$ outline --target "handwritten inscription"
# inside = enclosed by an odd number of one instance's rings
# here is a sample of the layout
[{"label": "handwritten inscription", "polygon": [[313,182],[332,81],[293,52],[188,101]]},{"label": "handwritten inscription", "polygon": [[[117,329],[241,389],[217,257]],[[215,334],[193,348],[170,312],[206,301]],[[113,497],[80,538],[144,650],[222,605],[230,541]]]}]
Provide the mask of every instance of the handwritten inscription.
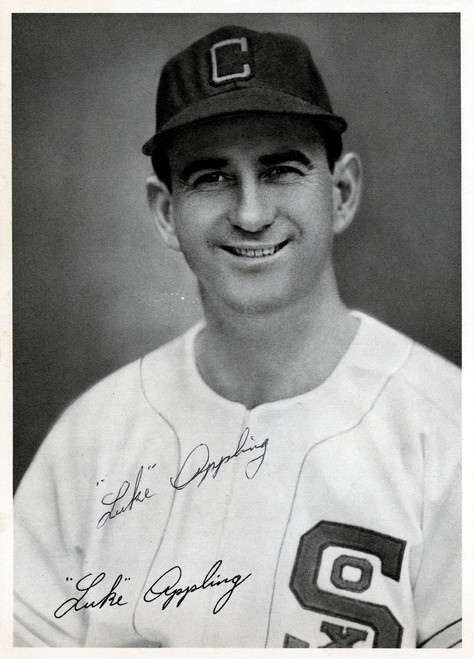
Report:
[{"label": "handwritten inscription", "polygon": [[220,586],[224,584],[232,584],[231,587],[222,594],[217,601],[213,609],[213,614],[217,613],[227,604],[235,589],[250,577],[251,573],[244,577],[239,574],[229,577],[222,578],[218,572],[222,564],[222,560],[218,560],[210,569],[200,584],[193,584],[175,588],[182,578],[182,571],[180,566],[174,566],[161,575],[150,587],[146,592],[144,596],[144,602],[152,602],[163,596],[164,600],[161,608],[163,610],[176,598],[175,605],[179,607],[188,594],[201,590]]},{"label": "handwritten inscription", "polygon": [[[221,586],[231,586],[220,595],[211,612],[216,614],[223,609],[236,589],[250,577],[251,573],[243,577],[239,574],[229,577],[223,577],[218,573],[222,565],[222,559],[214,563],[200,583],[195,583],[178,587],[182,577],[182,568],[177,565],[167,570],[148,588],[143,596],[144,602],[149,603],[154,602],[160,598],[161,609],[165,610],[170,604],[175,604],[178,608],[189,594],[211,588],[217,588]],[[102,572],[93,578],[92,572],[79,579],[74,586],[79,596],[68,598],[54,611],[54,616],[59,619],[72,611],[79,611],[90,608],[102,608],[106,606],[124,606],[128,604],[116,590],[122,581],[130,581],[130,578],[124,578],[122,574],[117,576],[111,588],[107,589],[105,594],[101,595],[99,586],[106,577],[106,573]]]},{"label": "handwritten inscription", "polygon": [[239,438],[235,451],[231,455],[222,456],[216,461],[211,461],[209,447],[204,443],[198,444],[187,456],[177,474],[174,478],[170,478],[170,483],[175,489],[180,490],[184,488],[196,479],[200,479],[197,485],[200,486],[209,474],[215,479],[221,469],[222,465],[242,455],[257,451],[258,455],[247,462],[245,469],[245,474],[248,479],[253,479],[256,475],[261,467],[265,457],[269,439],[267,438],[258,445],[250,434],[250,430],[247,426]]},{"label": "handwritten inscription", "polygon": [[108,493],[102,497],[101,502],[108,509],[99,519],[96,526],[98,529],[104,526],[110,520],[127,511],[132,511],[134,504],[138,503],[142,503],[146,500],[154,496],[147,487],[143,492],[140,488],[140,484],[143,473],[143,466],[141,466],[137,474],[132,494],[127,496],[131,486],[130,482],[126,480],[121,484],[117,493]]},{"label": "handwritten inscription", "polygon": [[103,572],[92,578],[92,572],[79,579],[76,584],[76,590],[82,594],[78,597],[71,597],[64,602],[55,610],[54,615],[58,619],[62,617],[72,610],[77,611],[88,608],[103,608],[106,604],[110,606],[125,606],[128,602],[122,600],[122,595],[118,595],[116,590],[123,578],[121,574],[116,578],[111,588],[101,598],[98,594],[93,596],[99,599],[94,599],[86,600],[90,592],[98,586],[106,577],[106,573]]}]

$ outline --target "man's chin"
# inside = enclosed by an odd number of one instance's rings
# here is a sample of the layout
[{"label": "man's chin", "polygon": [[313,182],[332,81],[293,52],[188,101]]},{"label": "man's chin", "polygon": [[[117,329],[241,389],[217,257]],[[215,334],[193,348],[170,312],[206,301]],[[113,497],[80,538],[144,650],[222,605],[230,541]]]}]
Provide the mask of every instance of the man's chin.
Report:
[{"label": "man's chin", "polygon": [[221,308],[227,308],[231,312],[247,316],[260,316],[269,314],[273,314],[290,307],[294,305],[294,299],[287,295],[278,295],[275,290],[269,291],[257,290],[256,286],[251,290],[246,291],[241,289],[239,291],[233,290],[225,293],[211,296],[201,289],[201,295],[205,310],[210,302],[210,310],[216,305]]}]

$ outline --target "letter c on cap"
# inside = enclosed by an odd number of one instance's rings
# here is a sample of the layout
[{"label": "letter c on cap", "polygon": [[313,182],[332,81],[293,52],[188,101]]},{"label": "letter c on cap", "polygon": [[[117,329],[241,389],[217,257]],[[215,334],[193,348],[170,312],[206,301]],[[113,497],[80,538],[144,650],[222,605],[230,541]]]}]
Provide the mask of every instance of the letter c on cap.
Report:
[{"label": "letter c on cap", "polygon": [[225,75],[219,75],[218,70],[218,65],[216,53],[217,50],[235,44],[239,44],[241,52],[248,52],[247,38],[244,37],[240,38],[235,38],[224,40],[213,45],[210,50],[212,66],[212,80],[216,85],[230,80],[246,78],[251,75],[250,63],[243,63],[243,69],[239,71]]}]

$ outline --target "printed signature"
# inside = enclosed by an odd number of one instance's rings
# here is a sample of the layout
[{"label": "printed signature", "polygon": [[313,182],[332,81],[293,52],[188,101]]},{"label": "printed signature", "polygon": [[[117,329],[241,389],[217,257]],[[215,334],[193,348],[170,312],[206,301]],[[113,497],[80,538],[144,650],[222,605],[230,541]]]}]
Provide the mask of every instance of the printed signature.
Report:
[{"label": "printed signature", "polygon": [[91,590],[97,587],[106,577],[106,573],[102,572],[93,578],[91,572],[78,580],[75,587],[78,592],[82,593],[80,597],[72,597],[64,601],[54,612],[54,616],[59,619],[72,610],[79,611],[86,608],[102,608],[107,604],[110,606],[125,606],[128,602],[122,600],[122,595],[117,594],[116,590],[123,578],[122,573],[116,578],[111,588],[101,597],[95,600],[87,601],[86,598]]},{"label": "printed signature", "polygon": [[[182,568],[177,565],[165,571],[147,590],[142,599],[147,603],[153,602],[163,596],[162,610],[166,609],[170,603],[175,603],[178,608],[188,595],[197,591],[227,585],[231,586],[218,599],[213,608],[212,613],[216,614],[223,609],[236,589],[250,577],[251,573],[244,577],[239,574],[229,577],[222,577],[218,573],[222,565],[222,560],[217,560],[199,584],[184,585],[176,587],[182,576]],[[123,600],[123,595],[117,593],[117,589],[122,581],[130,581],[130,577],[125,579],[121,573],[116,578],[111,588],[106,590],[104,596],[96,593],[101,590],[97,588],[106,578],[106,573],[102,572],[94,577],[91,572],[76,581],[75,588],[81,596],[68,598],[54,611],[54,615],[58,620],[71,611],[77,611],[90,608],[102,608],[106,605],[113,606],[123,606],[129,603]]]},{"label": "printed signature", "polygon": [[256,475],[261,467],[265,457],[269,439],[267,438],[259,444],[250,442],[255,442],[254,437],[250,435],[250,429],[246,427],[239,438],[236,449],[231,455],[222,456],[217,462],[210,460],[210,454],[209,447],[204,443],[198,444],[187,456],[177,474],[174,478],[170,478],[170,483],[175,489],[180,490],[184,488],[194,480],[200,477],[198,487],[202,484],[206,477],[211,473],[212,477],[216,478],[222,465],[243,454],[255,451],[261,451],[258,455],[247,463],[245,469],[245,474],[248,479],[253,479]]},{"label": "printed signature", "polygon": [[173,600],[176,596],[176,607],[179,607],[189,593],[191,593],[208,588],[217,587],[223,584],[232,584],[230,588],[218,599],[213,609],[213,614],[217,613],[227,604],[235,589],[248,579],[251,575],[251,573],[244,577],[239,574],[229,577],[222,578],[218,573],[222,564],[222,560],[217,560],[210,569],[200,584],[194,584],[176,588],[174,587],[181,581],[182,571],[180,566],[174,566],[162,574],[150,587],[146,592],[143,598],[145,602],[152,602],[162,596],[166,598],[161,607],[163,611]]},{"label": "printed signature", "polygon": [[129,480],[124,480],[117,493],[108,493],[101,498],[101,503],[109,509],[100,517],[95,528],[101,528],[110,520],[125,512],[132,510],[135,503],[140,503],[156,495],[151,493],[147,487],[143,493],[139,488],[141,479],[143,474],[143,466],[141,466],[137,474],[132,495],[126,504],[124,500],[131,486]]}]

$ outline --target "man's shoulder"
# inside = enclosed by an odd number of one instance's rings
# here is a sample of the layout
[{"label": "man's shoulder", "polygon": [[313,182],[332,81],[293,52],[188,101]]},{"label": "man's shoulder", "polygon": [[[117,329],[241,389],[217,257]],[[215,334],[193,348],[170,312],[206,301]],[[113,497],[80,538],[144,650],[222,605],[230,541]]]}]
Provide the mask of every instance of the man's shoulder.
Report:
[{"label": "man's shoulder", "polygon": [[[88,470],[92,461],[102,465],[106,473],[111,473],[112,466],[106,468],[117,454],[124,455],[124,451],[145,451],[148,437],[157,437],[164,442],[172,439],[172,431],[161,413],[162,409],[170,418],[174,414],[180,394],[180,387],[171,385],[177,360],[184,360],[186,345],[194,328],[190,331],[111,373],[93,385],[72,402],[61,414],[44,440],[35,459],[36,464],[55,465],[55,469],[64,470],[64,464],[73,465],[75,469]],[[155,392],[160,404],[155,406],[149,392]],[[84,461],[87,455],[87,466]]]},{"label": "man's shoulder", "polygon": [[391,376],[392,381],[401,387],[405,387],[420,399],[456,420],[460,418],[461,390],[461,369],[453,363],[395,329],[378,320],[364,314],[365,318],[374,326],[374,334],[379,342],[385,346],[386,350],[391,356],[391,363],[395,364]]},{"label": "man's shoulder", "polygon": [[461,369],[457,366],[419,343],[414,342],[413,347],[408,358],[400,371],[401,376],[413,390],[417,392],[428,402],[432,403],[439,411],[447,414],[459,423],[461,412]]},{"label": "man's shoulder", "polygon": [[154,386],[166,390],[170,384],[170,380],[176,372],[186,368],[187,354],[187,347],[199,326],[194,326],[190,330],[137,359],[125,365],[101,379],[78,397],[65,411],[66,416],[81,414],[86,410],[90,413],[102,411],[105,405],[124,410],[131,407],[138,407],[143,404],[147,404],[146,397],[146,390],[149,385],[149,380],[152,376]]}]

